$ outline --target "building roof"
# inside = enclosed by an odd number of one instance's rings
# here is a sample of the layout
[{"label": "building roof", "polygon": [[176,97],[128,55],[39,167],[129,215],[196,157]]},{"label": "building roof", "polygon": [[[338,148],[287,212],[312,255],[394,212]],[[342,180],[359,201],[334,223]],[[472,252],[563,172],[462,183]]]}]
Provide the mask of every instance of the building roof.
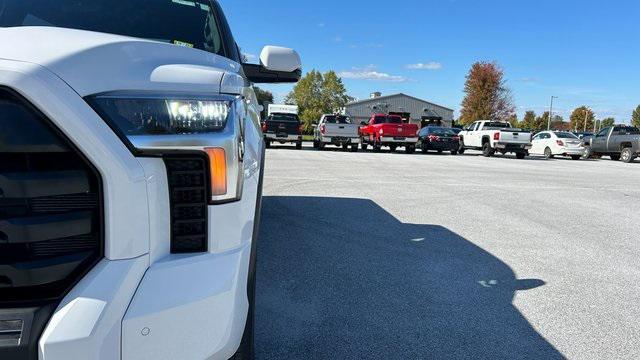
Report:
[{"label": "building roof", "polygon": [[421,99],[402,93],[398,93],[398,94],[389,95],[373,98],[352,102],[347,104],[346,106],[357,105],[370,102],[376,102],[385,99],[402,96],[405,97],[413,99],[417,101],[426,103],[435,106],[442,108],[447,110],[454,111],[453,109],[440,105]]}]

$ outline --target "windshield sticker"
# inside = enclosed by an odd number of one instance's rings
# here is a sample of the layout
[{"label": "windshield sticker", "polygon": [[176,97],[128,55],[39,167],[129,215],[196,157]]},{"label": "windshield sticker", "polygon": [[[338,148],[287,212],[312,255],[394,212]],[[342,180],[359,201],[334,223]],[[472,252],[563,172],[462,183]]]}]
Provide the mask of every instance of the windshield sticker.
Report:
[{"label": "windshield sticker", "polygon": [[175,46],[176,45],[184,47],[193,48],[194,46],[194,45],[190,43],[177,40],[173,40],[172,42]]},{"label": "windshield sticker", "polygon": [[177,4],[189,6],[194,7],[196,6],[196,3],[192,1],[180,0],[172,0],[172,2]]}]

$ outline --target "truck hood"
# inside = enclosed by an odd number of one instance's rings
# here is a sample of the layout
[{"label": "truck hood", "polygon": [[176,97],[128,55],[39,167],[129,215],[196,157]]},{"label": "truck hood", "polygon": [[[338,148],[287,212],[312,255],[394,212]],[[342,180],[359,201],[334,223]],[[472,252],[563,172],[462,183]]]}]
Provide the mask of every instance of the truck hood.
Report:
[{"label": "truck hood", "polygon": [[240,64],[218,55],[195,49],[154,41],[109,34],[70,29],[49,27],[16,27],[12,28],[0,28],[0,58],[10,60],[34,63],[49,69],[69,85],[82,96],[115,91],[151,91],[181,93],[216,94],[220,93],[239,94],[245,82],[239,74]]}]

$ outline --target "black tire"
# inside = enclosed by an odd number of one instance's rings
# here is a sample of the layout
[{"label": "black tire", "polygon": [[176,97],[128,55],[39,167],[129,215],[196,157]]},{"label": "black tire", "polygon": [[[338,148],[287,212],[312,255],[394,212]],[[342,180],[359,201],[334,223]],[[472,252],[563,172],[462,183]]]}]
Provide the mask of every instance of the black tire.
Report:
[{"label": "black tire", "polygon": [[571,158],[573,160],[581,160],[583,156],[579,155],[572,155]]},{"label": "black tire", "polygon": [[483,144],[482,152],[484,157],[490,157],[494,155],[494,151],[491,147],[490,143],[488,142],[487,142]]},{"label": "black tire", "polygon": [[365,140],[361,139],[361,149],[365,151],[368,149],[368,144],[363,141]]},{"label": "black tire", "polygon": [[325,144],[323,142],[319,142],[318,149],[320,150],[324,150],[325,146]]},{"label": "black tire", "polygon": [[271,146],[271,141],[267,140],[265,142],[265,146],[266,148],[270,148]]},{"label": "black tire", "polygon": [[405,148],[405,153],[407,154],[411,154],[415,153],[416,148],[415,145],[407,145]]},{"label": "black tire", "polygon": [[609,155],[609,156],[612,161],[619,161],[621,157],[621,155],[617,154],[613,154]]},{"label": "black tire", "polygon": [[455,155],[454,156],[458,155],[458,150],[452,150],[451,153],[451,155]]},{"label": "black tire", "polygon": [[319,147],[319,141],[316,139],[314,139],[313,143],[313,147],[314,149],[318,149]]},{"label": "black tire", "polygon": [[589,159],[591,158],[593,154],[590,146],[585,146],[585,150],[583,155],[582,156],[583,159]]},{"label": "black tire", "polygon": [[358,152],[358,146],[356,143],[355,145],[351,145],[351,149],[350,147],[351,152],[355,152],[354,153]]},{"label": "black tire", "polygon": [[300,141],[296,143],[296,148],[297,150],[301,150],[303,146],[302,141]]},{"label": "black tire", "polygon": [[381,144],[377,143],[375,143],[374,142],[373,147],[374,152],[380,152],[382,147]]},{"label": "black tire", "polygon": [[520,160],[525,159],[527,154],[524,152],[517,152],[516,154],[516,158]]},{"label": "black tire", "polygon": [[439,154],[442,154],[443,152],[443,150],[437,150],[438,155]]},{"label": "black tire", "polygon": [[397,145],[390,145],[389,148],[390,146],[390,151],[393,152],[395,152],[397,149]]},{"label": "black tire", "polygon": [[546,159],[553,159],[554,157],[554,156],[550,148],[548,146],[544,151],[544,155]]},{"label": "black tire", "polygon": [[423,142],[423,143],[420,144],[420,148],[422,152],[422,153],[427,154],[429,150],[428,144]]},{"label": "black tire", "polygon": [[349,145],[347,144],[343,144],[342,147],[343,151],[347,151],[349,147]]},{"label": "black tire", "polygon": [[631,148],[624,148],[621,153],[620,158],[623,162],[628,163],[630,163],[634,161],[636,157],[636,156]]},{"label": "black tire", "polygon": [[459,146],[458,151],[459,154],[464,154],[466,150],[464,146],[464,144],[462,138],[461,138],[459,142]]}]

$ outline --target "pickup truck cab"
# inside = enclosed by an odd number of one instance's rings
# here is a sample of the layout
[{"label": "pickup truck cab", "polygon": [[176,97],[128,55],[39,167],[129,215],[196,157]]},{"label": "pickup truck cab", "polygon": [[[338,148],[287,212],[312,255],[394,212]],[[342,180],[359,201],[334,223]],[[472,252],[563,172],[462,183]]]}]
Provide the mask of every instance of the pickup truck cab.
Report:
[{"label": "pickup truck cab", "polygon": [[260,125],[260,107],[252,83],[296,82],[301,76],[300,56],[291,49],[267,46],[262,51],[259,64],[245,64],[218,1],[0,0],[0,233],[0,360],[122,359],[250,359],[252,355],[255,270],[265,148]]},{"label": "pickup truck cab", "polygon": [[323,150],[326,145],[333,145],[341,147],[345,150],[350,148],[352,152],[357,152],[360,142],[359,129],[359,125],[353,124],[348,116],[340,115],[327,114],[322,116],[319,122],[314,125],[314,148]]},{"label": "pickup truck cab", "polygon": [[268,110],[268,117],[263,121],[262,126],[266,147],[269,148],[273,142],[277,142],[281,144],[289,143],[293,143],[298,150],[302,149],[302,124],[298,116],[298,107],[289,105],[278,105],[270,104]]},{"label": "pickup truck cab", "polygon": [[620,125],[606,128],[602,130],[589,139],[588,153],[592,156],[599,157],[604,156],[608,156],[615,161],[621,160],[627,163],[633,162],[640,154],[640,131],[637,127]]},{"label": "pickup truck cab", "polygon": [[370,144],[375,151],[380,151],[383,146],[388,146],[393,153],[398,147],[404,147],[406,153],[410,154],[415,152],[417,141],[418,143],[418,131],[419,129],[417,125],[404,123],[401,117],[396,115],[376,114],[372,116],[367,124],[360,128],[361,146],[364,151]]},{"label": "pickup truck cab", "polygon": [[459,133],[460,139],[460,153],[464,153],[467,149],[481,150],[484,157],[491,157],[497,152],[502,154],[511,153],[515,153],[518,159],[523,159],[527,156],[532,144],[531,145],[532,134],[528,131],[513,128],[510,123],[500,121],[482,120],[473,123]]}]

